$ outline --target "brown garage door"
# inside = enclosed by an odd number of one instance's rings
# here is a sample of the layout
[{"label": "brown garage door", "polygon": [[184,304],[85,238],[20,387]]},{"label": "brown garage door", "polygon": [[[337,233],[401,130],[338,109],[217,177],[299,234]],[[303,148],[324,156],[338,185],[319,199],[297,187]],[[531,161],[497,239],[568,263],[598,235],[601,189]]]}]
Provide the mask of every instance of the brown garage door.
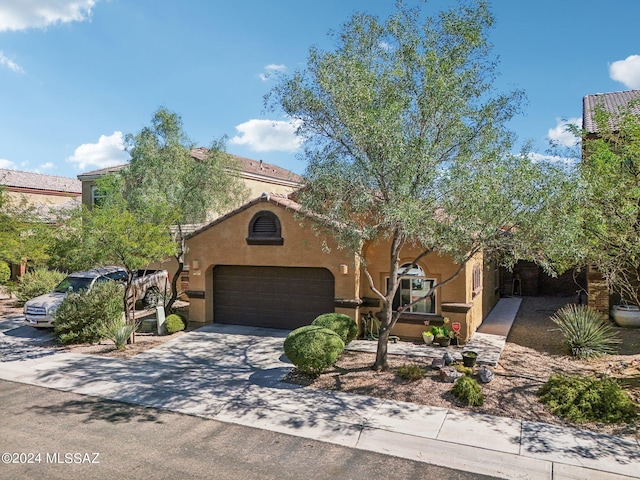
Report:
[{"label": "brown garage door", "polygon": [[334,311],[334,279],[331,272],[323,268],[267,267],[239,266],[216,266],[213,271],[214,309],[214,322],[275,328],[291,329],[310,324],[318,315]]}]

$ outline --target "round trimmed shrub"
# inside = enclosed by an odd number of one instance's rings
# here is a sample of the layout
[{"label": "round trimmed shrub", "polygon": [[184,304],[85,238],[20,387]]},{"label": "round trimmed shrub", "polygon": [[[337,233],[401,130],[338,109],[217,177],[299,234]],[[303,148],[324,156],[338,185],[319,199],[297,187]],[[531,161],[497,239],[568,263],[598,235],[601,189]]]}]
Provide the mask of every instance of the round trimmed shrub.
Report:
[{"label": "round trimmed shrub", "polygon": [[307,325],[299,328],[291,332],[284,341],[284,350],[287,357],[299,370],[313,376],[317,376],[335,363],[344,349],[344,343],[340,336],[332,330],[316,325]]},{"label": "round trimmed shrub", "polygon": [[166,317],[165,322],[165,326],[166,330],[169,335],[173,334],[177,332],[185,330],[186,326],[183,319],[179,315],[175,314],[171,314]]},{"label": "round trimmed shrub", "polygon": [[349,343],[357,336],[358,330],[356,322],[347,315],[335,313],[329,313],[318,316],[311,324],[330,329],[341,337],[345,345]]}]

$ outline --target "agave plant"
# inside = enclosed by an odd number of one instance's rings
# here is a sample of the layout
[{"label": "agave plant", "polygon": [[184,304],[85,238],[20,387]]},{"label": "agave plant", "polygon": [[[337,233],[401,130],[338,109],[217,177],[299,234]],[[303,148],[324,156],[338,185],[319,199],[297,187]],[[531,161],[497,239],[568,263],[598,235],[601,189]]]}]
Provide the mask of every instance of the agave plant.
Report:
[{"label": "agave plant", "polygon": [[586,305],[578,305],[570,304],[557,311],[550,319],[558,325],[564,336],[564,341],[569,347],[573,355],[580,358],[593,358],[617,352],[617,345],[621,343],[618,332],[613,327],[606,317],[596,310]]}]

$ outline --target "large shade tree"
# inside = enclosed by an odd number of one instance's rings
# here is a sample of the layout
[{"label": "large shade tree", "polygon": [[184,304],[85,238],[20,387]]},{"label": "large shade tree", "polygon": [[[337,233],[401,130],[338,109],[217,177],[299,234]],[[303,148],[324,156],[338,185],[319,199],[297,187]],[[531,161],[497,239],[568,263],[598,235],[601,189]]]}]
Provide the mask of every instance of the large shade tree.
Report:
[{"label": "large shade tree", "polygon": [[183,130],[180,116],[164,108],[159,108],[152,117],[151,124],[136,134],[126,136],[127,148],[131,156],[130,164],[120,172],[123,179],[123,194],[131,210],[142,213],[153,223],[167,226],[167,233],[177,245],[174,255],[177,265],[176,271],[171,272],[171,297],[167,305],[169,310],[179,296],[178,285],[184,265],[188,227],[193,224],[199,224],[237,204],[245,198],[246,190],[238,174],[239,166],[233,158],[224,152],[223,139],[212,142],[208,149],[200,150],[197,159],[193,154],[194,144]]},{"label": "large shade tree", "polygon": [[596,134],[574,130],[578,134],[582,135],[583,160],[580,170],[584,184],[584,197],[582,205],[583,237],[574,250],[576,257],[575,261],[590,265],[603,275],[611,291],[619,295],[622,301],[640,306],[640,117],[638,113],[638,100],[615,112],[605,109],[603,105],[598,105],[593,112]]},{"label": "large shade tree", "polygon": [[175,253],[176,244],[167,234],[168,225],[157,223],[146,217],[145,213],[131,210],[122,195],[122,180],[117,176],[107,176],[97,180],[97,187],[105,194],[103,202],[90,209],[83,206],[65,216],[63,226],[57,230],[50,250],[51,256],[57,264],[72,270],[81,270],[108,265],[117,265],[123,267],[128,274],[124,285],[123,304],[127,321],[134,322],[135,298],[133,286],[134,279],[140,270],[145,270],[150,263],[162,261]]},{"label": "large shade tree", "polygon": [[543,254],[543,245],[554,231],[552,207],[560,218],[568,197],[559,194],[570,182],[562,173],[546,165],[532,163],[526,155],[509,156],[513,137],[504,125],[520,110],[523,92],[498,93],[493,89],[497,68],[486,36],[494,21],[486,2],[470,2],[426,19],[421,10],[397,3],[397,12],[384,21],[367,14],[355,14],[339,31],[333,52],[311,47],[306,69],[282,78],[266,98],[267,105],[283,109],[290,117],[301,121],[299,131],[305,140],[305,155],[309,163],[301,203],[331,226],[339,244],[361,254],[365,243],[381,239],[389,244],[389,282],[378,286],[362,257],[364,274],[384,308],[374,369],[387,368],[387,343],[391,328],[409,305],[391,308],[404,270],[399,261],[403,247],[416,244],[422,248],[412,264],[431,254],[449,255],[460,267],[451,278],[443,278],[424,298],[462,272],[466,262],[481,252],[506,259],[533,258],[551,268],[549,253]]}]

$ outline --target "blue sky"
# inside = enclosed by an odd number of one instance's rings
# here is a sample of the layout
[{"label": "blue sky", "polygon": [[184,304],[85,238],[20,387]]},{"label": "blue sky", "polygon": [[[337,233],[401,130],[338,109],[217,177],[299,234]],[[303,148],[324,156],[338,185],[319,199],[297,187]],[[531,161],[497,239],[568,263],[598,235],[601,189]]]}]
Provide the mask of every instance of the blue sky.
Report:
[{"label": "blue sky", "polygon": [[[125,162],[122,135],[140,131],[160,105],[181,115],[186,133],[200,146],[208,146],[213,140],[227,135],[227,152],[276,164],[302,174],[306,164],[295,151],[298,145],[286,118],[279,112],[264,112],[263,96],[273,85],[272,71],[290,73],[305,66],[309,47],[314,44],[330,50],[333,44],[327,33],[338,28],[357,10],[385,17],[394,10],[395,0],[248,0],[222,1],[200,0],[0,0],[0,167],[72,177],[80,173]],[[523,113],[509,124],[521,143],[531,139],[535,151],[544,155],[550,137],[564,142],[563,121],[580,118],[583,95],[640,88],[640,43],[637,33],[640,4],[637,0],[516,0],[495,0],[490,3],[497,22],[489,37],[500,60],[497,87],[503,90],[523,89],[528,97]],[[452,4],[450,0],[431,0],[422,8],[433,13]]]}]

